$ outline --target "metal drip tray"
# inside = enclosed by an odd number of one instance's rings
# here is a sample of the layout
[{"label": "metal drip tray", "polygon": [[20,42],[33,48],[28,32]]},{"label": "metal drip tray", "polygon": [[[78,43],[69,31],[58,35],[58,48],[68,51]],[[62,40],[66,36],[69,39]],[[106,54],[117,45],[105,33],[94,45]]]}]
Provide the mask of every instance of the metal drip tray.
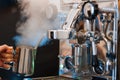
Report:
[{"label": "metal drip tray", "polygon": [[31,80],[93,80],[90,78],[84,77],[77,79],[69,78],[71,77],[64,75],[66,76],[56,76],[44,77],[34,78]]},{"label": "metal drip tray", "polygon": [[34,78],[31,80],[74,80],[71,78],[69,78],[61,76],[52,76],[48,77],[44,77]]}]

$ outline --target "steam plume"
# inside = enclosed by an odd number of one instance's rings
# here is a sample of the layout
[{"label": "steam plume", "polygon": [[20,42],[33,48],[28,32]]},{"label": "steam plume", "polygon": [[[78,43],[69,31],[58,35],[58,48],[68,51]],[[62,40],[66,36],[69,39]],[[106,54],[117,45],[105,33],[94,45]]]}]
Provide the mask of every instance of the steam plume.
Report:
[{"label": "steam plume", "polygon": [[[27,45],[34,46],[38,44],[38,41],[44,39],[46,37],[47,37],[47,30],[54,29],[60,28],[59,27],[60,23],[59,20],[60,18],[56,15],[58,15],[57,13],[57,9],[54,5],[54,12],[53,10],[54,15],[51,17],[47,17],[46,14],[47,9],[49,14],[49,8],[48,8],[50,3],[49,2],[48,0],[21,0],[20,2],[19,0],[20,6],[22,10],[21,12],[23,21],[18,23],[18,26],[17,31],[20,35],[21,36],[16,36],[15,39],[17,43],[17,45]],[[47,40],[47,38],[45,39]]]}]

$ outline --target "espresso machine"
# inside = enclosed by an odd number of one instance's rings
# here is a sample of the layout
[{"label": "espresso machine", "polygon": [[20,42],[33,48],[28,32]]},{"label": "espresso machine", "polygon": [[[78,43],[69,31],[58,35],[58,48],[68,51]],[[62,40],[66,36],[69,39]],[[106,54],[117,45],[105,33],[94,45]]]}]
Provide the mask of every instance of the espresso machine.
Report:
[{"label": "espresso machine", "polygon": [[[118,33],[118,19],[119,15],[118,10],[118,0],[84,0],[80,2],[82,3],[77,3],[73,4],[73,6],[66,19],[61,29],[55,30],[49,30],[48,33],[48,37],[51,39],[59,39],[60,41],[60,47],[59,45],[60,51],[58,56],[59,58],[59,75],[62,76],[69,77],[74,79],[83,80],[92,80],[92,77],[98,77],[103,78],[107,80],[117,80],[117,53]],[[109,4],[109,6],[106,5]],[[102,5],[105,4],[104,6]]]}]

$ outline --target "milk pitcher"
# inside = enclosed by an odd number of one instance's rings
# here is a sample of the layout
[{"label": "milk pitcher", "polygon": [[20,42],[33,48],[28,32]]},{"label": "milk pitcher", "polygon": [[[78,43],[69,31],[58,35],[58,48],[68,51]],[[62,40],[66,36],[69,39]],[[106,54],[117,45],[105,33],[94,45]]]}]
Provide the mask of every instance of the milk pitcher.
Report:
[{"label": "milk pitcher", "polygon": [[25,76],[29,76],[33,75],[34,71],[35,58],[36,54],[36,49],[32,47],[28,46],[17,46],[15,50],[15,54],[14,59],[15,59],[13,67],[13,72],[17,73],[22,74]]}]

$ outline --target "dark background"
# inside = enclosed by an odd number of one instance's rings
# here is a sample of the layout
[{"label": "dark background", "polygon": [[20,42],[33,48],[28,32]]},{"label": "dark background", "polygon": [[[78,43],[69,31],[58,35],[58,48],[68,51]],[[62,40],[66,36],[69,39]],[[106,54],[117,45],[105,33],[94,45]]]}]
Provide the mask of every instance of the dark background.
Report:
[{"label": "dark background", "polygon": [[[18,6],[18,4],[16,0],[0,0],[0,45],[6,44],[14,47],[15,49],[16,45],[15,47],[15,42],[12,38],[19,34],[16,33],[16,26],[17,22],[21,20],[20,9]],[[38,77],[53,76],[58,75],[59,64],[59,60],[57,56],[58,56],[59,52],[59,41],[57,40],[52,40],[46,45],[38,48],[37,53],[35,64],[35,72],[33,76],[31,77]],[[3,77],[3,80],[21,80],[21,77],[23,76],[17,75],[10,70],[8,71],[9,70],[0,69],[0,76]]]}]

